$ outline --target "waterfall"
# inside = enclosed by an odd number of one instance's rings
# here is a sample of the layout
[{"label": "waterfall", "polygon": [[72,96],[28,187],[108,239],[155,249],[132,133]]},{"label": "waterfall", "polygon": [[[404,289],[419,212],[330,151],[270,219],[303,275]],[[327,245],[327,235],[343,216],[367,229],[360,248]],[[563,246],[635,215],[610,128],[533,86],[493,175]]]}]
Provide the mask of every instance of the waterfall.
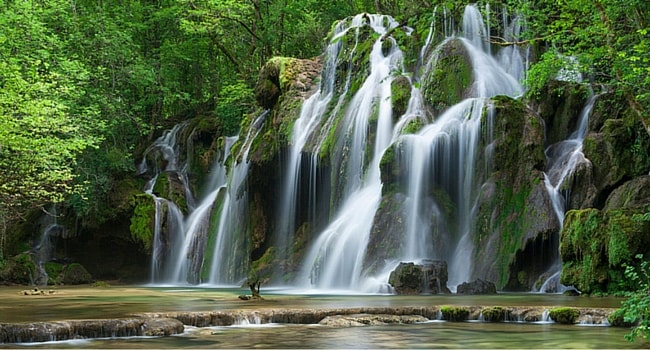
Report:
[{"label": "waterfall", "polygon": [[216,230],[216,241],[214,245],[213,257],[208,272],[208,283],[218,285],[241,285],[242,280],[246,278],[248,267],[247,259],[248,255],[248,244],[243,230],[248,224],[248,211],[247,180],[249,165],[248,155],[254,138],[258,135],[269,111],[267,109],[254,120],[243,142],[237,157],[238,161],[231,170],[226,184],[215,191],[215,195],[220,189],[224,192],[219,215],[218,226]]},{"label": "waterfall", "polygon": [[[304,147],[313,135],[327,109],[334,94],[336,75],[336,62],[343,47],[340,37],[352,29],[356,29],[355,42],[350,54],[350,58],[354,54],[358,39],[358,28],[362,25],[363,15],[357,15],[350,22],[342,21],[338,23],[334,30],[333,36],[326,51],[321,83],[318,90],[303,103],[299,117],[295,122],[292,131],[287,163],[284,172],[279,214],[277,218],[276,239],[277,257],[280,261],[284,261],[290,257],[290,248],[294,237],[299,185],[302,176],[301,172]],[[313,186],[317,183],[315,170],[307,174],[312,185],[309,189],[310,197],[315,199],[309,204],[312,209],[316,207],[315,200],[317,189]],[[343,103],[345,95],[350,85],[351,70],[346,77],[344,88],[332,113],[336,113]],[[310,169],[315,169],[318,164],[316,156],[307,158],[311,163]],[[281,275],[285,272],[280,264],[276,273]]]},{"label": "waterfall", "polygon": [[[373,218],[381,198],[381,183],[379,169],[379,162],[384,151],[392,142],[392,117],[390,101],[391,82],[395,71],[402,68],[402,53],[394,44],[386,54],[380,37],[397,24],[390,17],[365,14],[354,18],[353,25],[359,28],[364,18],[368,20],[368,25],[380,36],[373,44],[369,59],[370,73],[345,109],[339,129],[343,131],[343,141],[339,140],[346,152],[346,158],[337,173],[336,184],[342,196],[337,202],[342,204],[337,208],[334,218],[312,245],[305,259],[299,280],[305,285],[323,289],[353,289],[359,286],[363,260]],[[378,118],[374,140],[369,138],[368,127],[371,118]],[[371,159],[366,159],[366,149],[372,150]]]},{"label": "waterfall", "polygon": [[[487,98],[497,95],[521,96],[523,90],[517,79],[522,76],[523,64],[506,70],[501,59],[494,58],[485,39],[488,31],[476,6],[468,6],[463,17],[462,36],[446,38],[438,47],[444,45],[450,40],[459,40],[468,53],[473,69],[474,78],[470,97],[451,107],[415,134],[402,135],[402,128],[415,118],[428,123],[420,90],[413,84],[407,112],[393,125],[390,103],[391,94],[390,87],[396,69],[402,69],[402,53],[394,46],[389,53],[382,52],[380,40],[376,41],[370,56],[370,74],[346,107],[341,135],[346,158],[338,172],[337,185],[343,188],[344,197],[329,225],[318,235],[304,261],[299,280],[306,287],[329,290],[340,289],[375,292],[382,288],[393,265],[389,262],[379,271],[372,274],[364,273],[363,263],[374,218],[381,199],[382,184],[380,180],[379,161],[387,148],[396,145],[402,149],[399,161],[401,169],[408,169],[408,179],[403,179],[408,197],[406,204],[406,230],[398,257],[392,264],[402,261],[419,261],[432,258],[450,261],[450,283],[457,284],[470,279],[473,246],[471,231],[476,183],[473,177],[481,131],[481,116],[486,106]],[[437,184],[448,193],[455,204],[457,222],[445,223],[436,199],[426,200],[433,189],[430,184]],[[374,139],[368,139],[368,121],[374,110],[377,115],[377,131]],[[523,62],[518,50],[513,50],[505,56]],[[438,218],[437,225],[430,226],[432,214]],[[388,28],[372,27],[379,33],[384,33]],[[421,52],[427,52],[428,38]],[[456,235],[448,236],[450,231],[457,231]],[[369,161],[365,157],[369,154],[373,156]]]},{"label": "waterfall", "polygon": [[45,268],[45,264],[51,261],[54,257],[57,239],[60,237],[65,238],[66,231],[64,226],[57,223],[57,208],[56,203],[50,206],[49,212],[44,210],[46,215],[43,216],[39,219],[41,228],[43,227],[40,239],[38,243],[31,251],[35,265],[35,274],[32,278],[32,284],[39,286],[44,286],[48,284],[49,277]]},{"label": "waterfall", "polygon": [[[582,152],[583,141],[587,133],[589,116],[598,96],[592,93],[580,113],[576,129],[567,139],[551,145],[546,149],[547,165],[545,172],[544,183],[551,199],[553,208],[561,227],[563,227],[564,217],[566,209],[566,202],[570,194],[568,189],[564,188],[578,166],[582,163],[589,162]],[[563,288],[559,283],[561,268],[562,269],[559,251],[555,256],[551,269],[546,273],[551,275],[543,284],[538,291],[542,293],[555,289],[561,293]]]},{"label": "waterfall", "polygon": [[[447,37],[435,46],[437,8],[413,75],[406,72],[402,52],[389,32],[399,26],[391,17],[381,15],[361,14],[337,23],[327,47],[318,90],[303,102],[299,115],[293,124],[283,163],[276,206],[272,212],[272,242],[263,243],[274,248],[275,279],[293,274],[289,267],[300,266],[293,283],[304,288],[364,292],[387,291],[388,274],[401,261],[444,260],[448,262],[451,287],[472,278],[474,242],[472,230],[480,178],[475,179],[476,170],[489,165],[479,163],[481,138],[491,138],[492,111],[489,99],[497,94],[517,98],[524,92],[519,80],[524,77],[526,51],[515,47],[501,49],[493,54],[487,39],[490,32],[478,8],[471,5],[466,7],[460,29],[456,29],[448,11],[442,10],[442,33]],[[236,141],[241,146],[226,172],[225,162],[234,139],[227,139],[221,161],[215,161],[205,195],[196,199],[187,182],[187,157],[180,151],[182,142],[190,148],[187,123],[181,123],[161,136],[146,152],[145,158],[154,158],[153,174],[144,191],[154,198],[156,210],[152,268],[152,283],[238,285],[249,274],[250,256],[248,178],[249,168],[248,153],[267,115],[267,110],[253,121],[244,139]],[[395,160],[401,170],[400,187],[403,191],[404,232],[395,232],[399,241],[389,261],[379,262],[371,271],[364,266],[374,221],[383,198],[380,162],[388,148],[399,149]],[[461,101],[434,115],[427,107],[420,86],[420,69],[424,75],[435,69],[440,51],[451,42],[461,49],[472,68],[472,80]],[[162,173],[184,189],[187,208],[152,190]],[[404,115],[393,115],[392,85],[397,77],[410,83],[410,97]],[[309,246],[300,265],[293,249],[303,223],[309,235]],[[516,41],[523,22],[503,16],[504,38]],[[414,133],[407,132],[412,121],[423,127]],[[147,163],[143,160],[140,172],[147,172]]]},{"label": "waterfall", "polygon": [[[208,236],[208,223],[210,216],[210,211],[219,190],[226,182],[226,172],[224,162],[235,138],[226,138],[223,153],[222,162],[215,161],[208,178],[208,193],[199,198],[198,204],[189,184],[187,171],[189,166],[188,161],[193,150],[191,145],[192,133],[188,133],[189,123],[182,122],[167,130],[146,149],[142,161],[138,167],[138,174],[144,174],[150,170],[146,160],[153,158],[152,174],[143,191],[151,196],[155,205],[154,234],[152,245],[151,284],[182,284],[199,282],[205,246]],[[154,188],[162,173],[166,174],[169,186],[180,184],[186,205],[187,215],[171,198],[171,193],[155,193]]]}]

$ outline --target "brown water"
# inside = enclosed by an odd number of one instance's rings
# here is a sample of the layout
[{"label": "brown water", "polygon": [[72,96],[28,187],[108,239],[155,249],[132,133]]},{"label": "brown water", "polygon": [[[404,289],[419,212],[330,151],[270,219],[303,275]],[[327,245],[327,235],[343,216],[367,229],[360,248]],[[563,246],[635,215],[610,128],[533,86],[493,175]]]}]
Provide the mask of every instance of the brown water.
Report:
[{"label": "brown water", "polygon": [[[312,325],[268,325],[200,328],[186,327],[186,332],[177,336],[157,338],[145,338],[101,339],[65,342],[29,344],[4,344],[0,348],[28,347],[33,348],[297,348],[606,348],[650,348],[650,342],[627,343],[622,336],[629,330],[613,327],[567,326],[552,324],[489,323],[467,322],[460,323],[442,322],[430,322],[416,325],[395,325],[340,328]],[[329,308],[333,307],[467,305],[538,306],[619,307],[621,298],[589,298],[542,294],[501,294],[494,296],[459,296],[455,295],[409,296],[376,295],[354,296],[310,295],[286,295],[280,290],[263,292],[265,301],[241,301],[236,296],[248,292],[242,289],[126,287],[58,287],[52,295],[25,296],[20,293],[24,288],[12,287],[0,287],[0,322],[32,322],[57,320],[124,317],[134,313],[146,312],[281,308]]]}]

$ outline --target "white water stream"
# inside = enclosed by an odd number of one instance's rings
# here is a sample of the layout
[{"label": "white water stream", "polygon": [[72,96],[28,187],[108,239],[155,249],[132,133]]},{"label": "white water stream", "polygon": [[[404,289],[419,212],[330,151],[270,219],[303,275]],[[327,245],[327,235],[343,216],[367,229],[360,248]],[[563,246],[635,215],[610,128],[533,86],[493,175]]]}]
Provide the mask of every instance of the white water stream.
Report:
[{"label": "white water stream", "polygon": [[[481,120],[486,98],[501,94],[518,97],[523,91],[516,77],[506,71],[498,60],[490,55],[489,45],[485,44],[486,27],[476,6],[468,6],[463,19],[463,34],[444,40],[461,40],[472,62],[474,79],[471,97],[450,108],[415,135],[400,136],[400,130],[409,120],[426,115],[418,88],[414,88],[408,110],[398,123],[393,127],[390,103],[390,86],[396,69],[402,69],[401,52],[395,47],[386,56],[381,50],[381,41],[376,42],[370,57],[371,74],[352,99],[345,113],[346,129],[344,135],[350,136],[347,167],[343,169],[347,196],[328,227],[320,233],[305,259],[299,281],[304,287],[325,290],[337,290],[342,289],[372,292],[383,290],[389,273],[399,261],[417,261],[433,258],[450,261],[450,284],[454,285],[467,280],[470,274],[473,244],[470,235],[473,202],[472,191],[475,185],[473,178]],[[385,265],[378,275],[366,275],[362,268],[373,220],[381,199],[382,184],[379,175],[379,161],[387,147],[400,140],[405,154],[403,168],[409,169],[408,190],[409,214],[403,250],[396,261]],[[441,237],[433,242],[428,215],[438,212],[437,204],[428,202],[423,199],[430,190],[431,174],[440,174],[433,182],[441,183],[454,199],[458,209],[458,237]],[[378,110],[376,139],[367,140],[368,116]],[[374,145],[371,162],[364,159],[369,142]],[[379,32],[384,32],[388,29],[372,27]],[[517,77],[523,76],[523,72],[517,71]],[[515,52],[511,52],[507,57],[511,59]]]}]

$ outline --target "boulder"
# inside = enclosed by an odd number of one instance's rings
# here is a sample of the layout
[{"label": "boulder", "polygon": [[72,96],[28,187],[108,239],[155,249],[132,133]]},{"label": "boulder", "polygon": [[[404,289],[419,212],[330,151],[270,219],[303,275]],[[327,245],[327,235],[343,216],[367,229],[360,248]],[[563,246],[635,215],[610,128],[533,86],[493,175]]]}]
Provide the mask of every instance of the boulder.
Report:
[{"label": "boulder", "polygon": [[650,205],[650,175],[643,176],[640,176],[624,183],[624,184],[615,189],[609,196],[606,201],[604,209],[605,211],[619,209],[641,209],[641,211]]},{"label": "boulder", "polygon": [[496,294],[496,287],[494,283],[480,279],[470,282],[466,282],[461,284],[457,286],[457,294],[471,295],[484,294]]},{"label": "boulder", "polygon": [[426,101],[432,108],[435,116],[444,110],[470,96],[472,87],[473,75],[471,59],[466,49],[461,40],[453,39],[448,41],[440,48],[439,52],[433,53],[438,56],[430,62],[434,62],[426,67],[422,84],[422,93]]},{"label": "boulder", "polygon": [[427,293],[437,294],[444,293],[450,293],[447,284],[448,275],[446,262],[442,261],[425,260],[422,264],[417,265],[412,262],[407,263],[403,262],[398,265],[391,273],[389,277],[389,283],[395,290],[396,294],[410,294],[408,295]]},{"label": "boulder", "polygon": [[91,274],[86,270],[84,266],[78,263],[74,263],[67,265],[63,268],[61,280],[62,284],[70,285],[87,284],[93,281]]}]

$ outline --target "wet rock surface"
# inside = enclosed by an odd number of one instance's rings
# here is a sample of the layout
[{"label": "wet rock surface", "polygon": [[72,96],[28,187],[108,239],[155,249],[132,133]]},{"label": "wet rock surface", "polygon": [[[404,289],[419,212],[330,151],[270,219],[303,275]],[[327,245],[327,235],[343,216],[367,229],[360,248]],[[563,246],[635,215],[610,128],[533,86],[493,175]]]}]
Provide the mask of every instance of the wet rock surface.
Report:
[{"label": "wet rock surface", "polygon": [[426,260],[421,264],[415,264],[411,262],[407,263],[402,262],[397,267],[389,276],[389,283],[395,290],[396,294],[415,294],[430,293],[432,294],[451,293],[447,287],[448,274],[447,267],[447,263],[443,261]]},{"label": "wet rock surface", "polygon": [[[78,320],[27,323],[0,323],[0,344],[71,340],[69,339],[111,338],[141,336],[166,336],[183,333],[184,326],[205,327],[275,323],[284,324],[317,324],[335,327],[348,327],[393,324],[412,324],[432,320],[455,321],[508,322],[557,322],[549,315],[559,308],[540,306],[455,306],[450,308],[463,309],[467,316],[462,319],[446,319],[442,311],[450,306],[437,306],[419,307],[406,306],[402,307],[366,307],[344,308],[290,309],[234,310],[134,314],[132,318],[114,319]],[[608,317],[616,310],[611,308],[565,308],[576,316],[568,323],[586,325],[609,325]]]},{"label": "wet rock surface", "polygon": [[0,343],[16,343],[58,341],[77,339],[114,337],[149,336],[165,336],[183,333],[184,325],[178,319],[164,318],[131,318],[129,319],[72,320],[66,321],[44,322],[9,324],[0,324]]},{"label": "wet rock surface", "polygon": [[374,315],[362,314],[360,315],[353,315],[343,316],[339,315],[335,316],[329,316],[319,322],[320,325],[336,327],[347,327],[373,325],[398,324],[410,324],[429,321],[428,318],[418,315],[396,315],[384,314]]},{"label": "wet rock surface", "polygon": [[457,294],[473,295],[478,294],[496,294],[496,287],[494,283],[480,279],[470,282],[466,282],[461,284],[457,286]]}]

